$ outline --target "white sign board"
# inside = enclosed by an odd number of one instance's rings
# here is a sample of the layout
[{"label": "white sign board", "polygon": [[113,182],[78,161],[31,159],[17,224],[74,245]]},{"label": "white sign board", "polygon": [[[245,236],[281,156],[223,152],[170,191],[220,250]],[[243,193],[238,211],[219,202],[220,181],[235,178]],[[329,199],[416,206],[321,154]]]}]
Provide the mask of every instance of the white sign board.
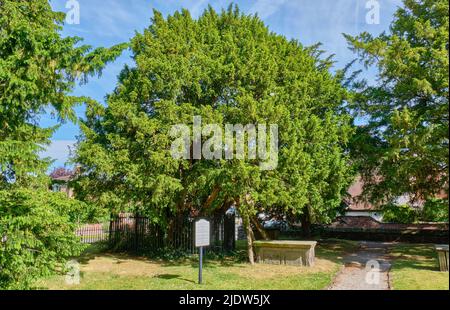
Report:
[{"label": "white sign board", "polygon": [[195,246],[198,247],[209,246],[210,244],[210,225],[209,221],[202,219],[199,220],[195,222]]}]

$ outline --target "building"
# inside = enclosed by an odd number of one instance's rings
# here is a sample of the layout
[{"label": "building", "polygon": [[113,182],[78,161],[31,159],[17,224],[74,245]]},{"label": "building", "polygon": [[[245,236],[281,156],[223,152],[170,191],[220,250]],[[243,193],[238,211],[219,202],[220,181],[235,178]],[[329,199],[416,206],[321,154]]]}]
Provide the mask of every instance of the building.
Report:
[{"label": "building", "polygon": [[74,175],[63,175],[65,176],[52,177],[52,183],[51,190],[54,192],[61,192],[66,193],[66,195],[70,198],[74,197],[74,192],[72,188],[69,186],[69,182],[70,182],[73,176]]},{"label": "building", "polygon": [[344,202],[347,206],[344,216],[353,217],[370,217],[375,220],[379,222],[383,221],[383,215],[380,207],[373,204],[362,198],[363,188],[364,184],[361,178],[359,176],[349,188],[348,191],[349,197],[344,200]]},{"label": "building", "polygon": [[[376,205],[370,202],[362,196],[363,192],[364,183],[361,177],[357,177],[354,183],[348,188],[348,198],[344,199],[344,202],[347,206],[346,212],[340,216],[349,217],[369,217],[378,222],[383,222],[383,217],[382,204]],[[424,206],[425,202],[424,200],[416,199],[411,195],[405,193],[404,195],[397,197],[394,202],[397,205],[408,205],[417,210],[421,210]],[[449,198],[444,190],[435,197],[443,200]]]}]

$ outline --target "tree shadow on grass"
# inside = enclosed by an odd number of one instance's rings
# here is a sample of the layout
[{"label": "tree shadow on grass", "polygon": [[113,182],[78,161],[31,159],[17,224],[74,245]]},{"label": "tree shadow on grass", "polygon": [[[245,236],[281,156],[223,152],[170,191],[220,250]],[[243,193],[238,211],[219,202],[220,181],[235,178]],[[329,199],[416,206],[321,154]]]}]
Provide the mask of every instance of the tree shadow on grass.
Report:
[{"label": "tree shadow on grass", "polygon": [[389,254],[395,265],[395,269],[411,269],[431,271],[439,271],[439,265],[438,260],[437,253],[431,245],[417,244],[401,244],[392,248]]},{"label": "tree shadow on grass", "polygon": [[323,239],[318,241],[318,244],[316,248],[316,257],[323,259],[329,260],[333,262],[338,264],[342,264],[345,257],[354,253],[358,251],[359,247],[359,243],[357,242],[344,240],[330,239]]},{"label": "tree shadow on grass", "polygon": [[[97,258],[108,258],[114,260],[115,265],[123,263],[127,260],[132,260],[151,263],[156,263],[163,267],[179,267],[184,266],[194,268],[198,268],[199,261],[197,255],[188,256],[170,259],[159,258],[143,255],[138,255],[128,252],[115,252],[111,251],[106,247],[100,247],[94,244],[79,256],[74,258],[76,261],[82,265],[88,265],[91,260],[95,260]],[[204,257],[203,263],[205,268],[212,269],[227,267],[242,267],[243,260],[241,256],[235,253],[231,253],[230,255],[220,255],[207,253]]]},{"label": "tree shadow on grass", "polygon": [[[224,259],[206,259],[206,257],[203,261],[203,265],[205,268],[212,269],[227,267],[242,267],[242,262],[237,261],[232,258]],[[182,260],[178,260],[162,261],[161,263],[162,267],[190,266],[192,268],[198,268],[199,262],[198,258],[193,257]]]},{"label": "tree shadow on grass", "polygon": [[116,260],[116,263],[119,264],[126,260],[134,260],[138,261],[147,262],[159,263],[163,261],[162,259],[152,258],[148,256],[136,254],[131,252],[118,252],[110,250],[106,245],[102,244],[93,244],[87,249],[79,256],[74,258],[77,262],[83,265],[87,265],[91,260],[98,258],[110,258]]},{"label": "tree shadow on grass", "polygon": [[196,282],[192,280],[183,278],[179,275],[173,274],[160,274],[153,277],[155,278],[167,280],[171,280],[176,279],[184,281],[195,284]]},{"label": "tree shadow on grass", "polygon": [[418,261],[402,259],[398,259],[395,263],[395,268],[398,269],[412,269],[428,271],[439,271],[439,267],[438,264],[434,265],[432,261],[426,263]]},{"label": "tree shadow on grass", "polygon": [[[203,265],[208,268],[238,267],[242,266],[242,264],[246,262],[241,256],[235,253],[231,253],[226,255],[220,255],[208,253],[203,258]],[[164,267],[189,266],[197,269],[199,263],[199,259],[198,255],[192,255],[187,257],[172,259],[162,259],[158,262]]]}]

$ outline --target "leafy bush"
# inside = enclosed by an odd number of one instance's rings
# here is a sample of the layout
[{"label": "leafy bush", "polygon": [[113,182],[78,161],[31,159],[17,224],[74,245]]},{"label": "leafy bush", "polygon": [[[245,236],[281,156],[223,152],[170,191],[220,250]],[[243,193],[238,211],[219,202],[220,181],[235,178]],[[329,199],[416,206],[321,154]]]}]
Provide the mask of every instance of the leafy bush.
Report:
[{"label": "leafy bush", "polygon": [[30,287],[35,279],[53,274],[57,270],[61,270],[67,259],[80,254],[84,247],[74,233],[75,227],[73,220],[76,211],[81,205],[75,200],[62,198],[60,194],[46,191],[36,191],[21,189],[8,191],[0,191],[0,289],[25,289]]},{"label": "leafy bush", "polygon": [[407,224],[417,222],[419,219],[419,213],[414,209],[408,205],[401,205],[390,204],[383,206],[383,221],[386,222],[398,223]]},{"label": "leafy bush", "polygon": [[86,223],[96,223],[101,222],[105,215],[105,209],[101,209],[97,207],[93,204],[88,204],[75,199],[68,199],[66,194],[61,192],[52,193],[49,197],[49,192],[40,192],[36,194],[36,198],[49,205],[52,209],[56,210],[60,214],[64,215],[68,217],[70,222],[79,224]]},{"label": "leafy bush", "polygon": [[448,199],[440,199],[434,198],[436,199],[431,199],[426,202],[423,209],[422,214],[422,220],[430,222],[449,222],[449,203]]}]

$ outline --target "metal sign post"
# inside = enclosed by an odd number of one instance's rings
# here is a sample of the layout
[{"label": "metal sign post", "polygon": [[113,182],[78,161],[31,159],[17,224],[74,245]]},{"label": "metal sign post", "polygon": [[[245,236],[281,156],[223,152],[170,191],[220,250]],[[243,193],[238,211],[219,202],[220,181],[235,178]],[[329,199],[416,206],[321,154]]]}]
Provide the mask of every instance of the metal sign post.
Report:
[{"label": "metal sign post", "polygon": [[202,284],[202,273],[203,257],[203,247],[199,247],[199,266],[198,283],[201,284]]},{"label": "metal sign post", "polygon": [[199,248],[199,271],[198,280],[199,284],[202,284],[203,252],[203,247],[211,245],[210,244],[210,222],[204,219],[201,219],[195,222],[195,246]]}]

